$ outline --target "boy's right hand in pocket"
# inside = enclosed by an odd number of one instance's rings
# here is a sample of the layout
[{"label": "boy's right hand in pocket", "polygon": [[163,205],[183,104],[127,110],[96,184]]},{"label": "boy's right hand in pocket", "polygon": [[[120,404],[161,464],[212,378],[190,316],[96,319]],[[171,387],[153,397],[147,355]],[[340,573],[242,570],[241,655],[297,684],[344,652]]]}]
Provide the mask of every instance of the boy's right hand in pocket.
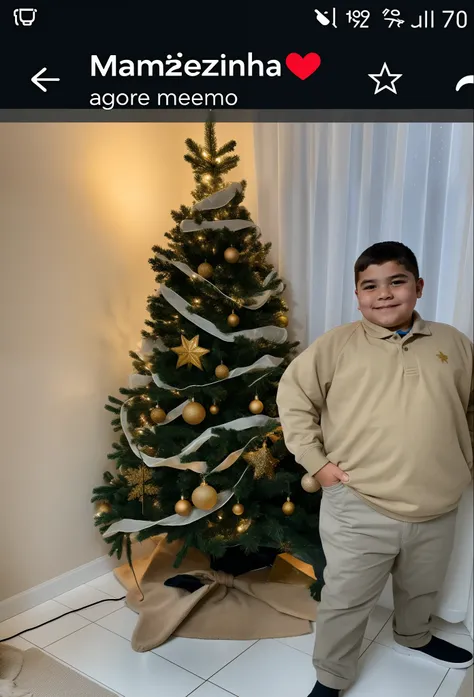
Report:
[{"label": "boy's right hand in pocket", "polygon": [[322,468],[314,476],[321,485],[323,487],[327,487],[332,486],[340,482],[345,482],[349,481],[349,476],[339,468],[336,464],[328,463]]}]

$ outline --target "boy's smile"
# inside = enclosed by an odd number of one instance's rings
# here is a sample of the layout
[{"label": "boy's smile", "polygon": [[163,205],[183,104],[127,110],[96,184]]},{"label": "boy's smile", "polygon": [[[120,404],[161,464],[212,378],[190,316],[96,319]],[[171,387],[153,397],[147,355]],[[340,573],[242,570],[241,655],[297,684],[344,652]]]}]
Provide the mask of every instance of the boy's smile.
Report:
[{"label": "boy's smile", "polygon": [[421,297],[424,284],[422,279],[416,280],[414,275],[396,262],[391,261],[380,265],[372,264],[364,271],[359,273],[356,291],[359,303],[359,309],[366,320],[393,331],[411,329],[412,318],[417,299]]}]

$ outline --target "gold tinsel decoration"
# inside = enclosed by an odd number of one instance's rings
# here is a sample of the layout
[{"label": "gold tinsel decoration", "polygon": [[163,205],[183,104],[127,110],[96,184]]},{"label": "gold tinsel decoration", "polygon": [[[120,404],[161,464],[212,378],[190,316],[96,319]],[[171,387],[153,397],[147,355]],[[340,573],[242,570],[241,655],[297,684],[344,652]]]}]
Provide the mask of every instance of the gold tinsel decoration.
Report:
[{"label": "gold tinsel decoration", "polygon": [[152,473],[151,469],[141,464],[139,468],[128,468],[123,472],[128,484],[132,488],[128,495],[128,501],[137,500],[143,503],[143,494],[152,496],[159,494],[159,488],[154,484],[149,483],[152,478]]},{"label": "gold tinsel decoration", "polygon": [[181,338],[182,346],[171,348],[172,351],[179,355],[176,367],[177,369],[185,365],[193,365],[201,370],[203,370],[201,363],[201,357],[211,351],[201,347],[199,347],[199,334],[188,341],[182,334]]},{"label": "gold tinsel decoration", "polygon": [[260,449],[248,452],[243,455],[243,457],[250,465],[254,470],[254,479],[260,479],[265,476],[269,479],[273,479],[275,475],[275,468],[279,461],[273,457],[265,442]]}]

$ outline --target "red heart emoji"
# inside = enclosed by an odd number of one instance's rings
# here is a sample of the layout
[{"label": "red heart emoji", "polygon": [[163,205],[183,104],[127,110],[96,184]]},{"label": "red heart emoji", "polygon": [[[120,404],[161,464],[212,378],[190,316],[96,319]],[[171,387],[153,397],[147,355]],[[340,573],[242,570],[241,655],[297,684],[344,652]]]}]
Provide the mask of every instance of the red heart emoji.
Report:
[{"label": "red heart emoji", "polygon": [[303,57],[297,53],[290,53],[286,58],[286,65],[290,71],[298,77],[303,80],[307,78],[315,72],[319,67],[321,63],[321,59],[319,55],[315,53],[309,53]]}]

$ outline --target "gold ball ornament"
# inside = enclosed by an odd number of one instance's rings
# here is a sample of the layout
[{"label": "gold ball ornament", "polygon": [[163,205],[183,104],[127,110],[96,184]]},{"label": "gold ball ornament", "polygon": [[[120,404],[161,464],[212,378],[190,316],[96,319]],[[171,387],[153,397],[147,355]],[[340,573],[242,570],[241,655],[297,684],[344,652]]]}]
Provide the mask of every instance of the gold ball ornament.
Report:
[{"label": "gold ball ornament", "polygon": [[227,322],[229,326],[234,327],[238,326],[240,322],[240,317],[239,319],[238,315],[233,312],[227,317]]},{"label": "gold ball ornament", "polygon": [[244,507],[242,504],[238,503],[237,503],[232,507],[232,511],[235,515],[239,516],[243,514],[244,512]]},{"label": "gold ball ornament", "polygon": [[214,404],[212,405],[211,406],[209,410],[212,415],[217,415],[219,412],[219,406]]},{"label": "gold ball ornament", "polygon": [[166,412],[161,408],[157,406],[157,407],[152,409],[150,412],[150,417],[155,424],[159,424],[164,422],[166,418]]},{"label": "gold ball ornament", "polygon": [[204,262],[199,265],[197,270],[199,275],[206,279],[207,279],[211,278],[213,273],[213,269],[212,265],[206,262]]},{"label": "gold ball ornament", "polygon": [[155,449],[151,446],[145,446],[141,448],[141,451],[145,454],[149,456],[154,456],[155,454]]},{"label": "gold ball ornament", "polygon": [[289,497],[288,497],[286,502],[283,504],[282,509],[283,513],[288,516],[293,514],[295,509],[295,505],[291,502]]},{"label": "gold ball ornament", "polygon": [[142,428],[137,428],[132,431],[132,434],[134,438],[138,438],[145,434],[145,430]]},{"label": "gold ball ornament", "polygon": [[215,489],[209,485],[204,482],[202,482],[200,486],[195,489],[192,494],[192,502],[197,509],[204,510],[210,510],[216,505],[217,501],[217,493]]},{"label": "gold ball ornament", "polygon": [[250,412],[254,414],[259,414],[264,411],[264,406],[262,402],[259,400],[257,396],[255,396],[255,399],[250,402],[249,407]]},{"label": "gold ball ornament", "polygon": [[281,327],[287,327],[289,322],[288,316],[283,314],[282,314],[277,317],[277,324]]},{"label": "gold ball ornament", "polygon": [[192,506],[190,502],[181,497],[181,500],[178,501],[175,506],[175,512],[179,515],[183,517],[189,516],[192,511]]},{"label": "gold ball ornament", "polygon": [[227,262],[232,264],[236,263],[239,259],[240,255],[239,251],[235,248],[234,247],[230,247],[226,249],[224,253],[224,257]]},{"label": "gold ball ornament", "polygon": [[248,519],[242,519],[239,523],[236,528],[237,533],[242,534],[246,532],[248,532],[247,531],[251,525],[252,521]]},{"label": "gold ball ornament", "polygon": [[304,490],[309,493],[314,493],[318,491],[321,487],[320,483],[310,474],[308,473],[302,477],[301,481],[301,485]]},{"label": "gold ball ornament", "polygon": [[197,425],[201,423],[206,417],[206,411],[204,407],[199,403],[194,401],[190,401],[184,408],[182,414],[183,419],[187,423],[191,425]]},{"label": "gold ball ornament", "polygon": [[224,379],[228,377],[230,372],[228,367],[226,365],[222,364],[218,366],[217,366],[215,370],[215,374],[218,379]]},{"label": "gold ball ornament", "polygon": [[97,518],[104,514],[109,514],[112,510],[110,503],[106,502],[99,502],[96,507],[95,517]]}]

